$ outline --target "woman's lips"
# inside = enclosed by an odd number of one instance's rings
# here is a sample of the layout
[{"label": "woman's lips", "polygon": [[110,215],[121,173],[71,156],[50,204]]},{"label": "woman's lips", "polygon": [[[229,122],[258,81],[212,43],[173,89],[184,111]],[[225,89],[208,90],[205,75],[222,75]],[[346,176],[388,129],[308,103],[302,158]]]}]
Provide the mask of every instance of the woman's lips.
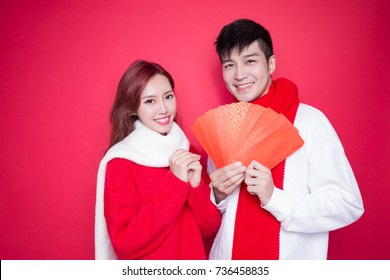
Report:
[{"label": "woman's lips", "polygon": [[170,123],[170,117],[163,117],[165,118],[155,119],[155,120],[158,124],[162,125],[166,125]]}]

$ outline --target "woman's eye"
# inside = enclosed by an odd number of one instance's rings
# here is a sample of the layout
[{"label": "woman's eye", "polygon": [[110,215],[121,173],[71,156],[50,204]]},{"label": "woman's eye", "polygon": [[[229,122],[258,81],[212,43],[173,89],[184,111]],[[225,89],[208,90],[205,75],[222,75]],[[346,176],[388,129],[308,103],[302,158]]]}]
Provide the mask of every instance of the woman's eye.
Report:
[{"label": "woman's eye", "polygon": [[166,96],[166,99],[173,99],[174,97],[174,95],[172,94],[170,94]]},{"label": "woman's eye", "polygon": [[154,103],[154,100],[153,99],[149,99],[145,101],[146,104],[150,104]]}]

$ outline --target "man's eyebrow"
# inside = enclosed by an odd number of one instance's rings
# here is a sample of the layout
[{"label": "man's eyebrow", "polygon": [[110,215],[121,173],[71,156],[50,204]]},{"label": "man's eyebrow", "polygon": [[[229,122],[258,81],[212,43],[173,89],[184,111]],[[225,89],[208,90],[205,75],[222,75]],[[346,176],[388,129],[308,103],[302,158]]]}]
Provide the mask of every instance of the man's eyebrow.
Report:
[{"label": "man's eyebrow", "polygon": [[[260,56],[259,53],[250,53],[245,55],[242,57],[247,58],[255,56]],[[233,60],[229,57],[225,59],[222,61],[223,64],[227,62],[231,62]]]},{"label": "man's eyebrow", "polygon": [[222,64],[226,63],[227,62],[231,62],[232,61],[230,57],[222,60]]},{"label": "man's eyebrow", "polygon": [[259,56],[259,53],[251,53],[243,56],[246,58],[254,56]]}]

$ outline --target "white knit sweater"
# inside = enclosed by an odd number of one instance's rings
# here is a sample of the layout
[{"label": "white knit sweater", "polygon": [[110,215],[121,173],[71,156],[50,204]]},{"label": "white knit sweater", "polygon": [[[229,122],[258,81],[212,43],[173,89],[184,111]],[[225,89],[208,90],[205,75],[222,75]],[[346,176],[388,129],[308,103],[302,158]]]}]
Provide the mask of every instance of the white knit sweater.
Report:
[{"label": "white knit sweater", "polygon": [[[328,232],[349,225],[358,219],[364,213],[362,198],[354,174],[346,157],[341,143],[336,133],[327,118],[318,110],[308,105],[300,104],[294,123],[305,143],[300,149],[287,158],[285,167],[284,184],[284,190],[275,188],[270,201],[264,208],[272,214],[281,223],[280,240],[280,259],[326,259],[328,247]],[[210,255],[210,259],[231,259],[234,229],[238,198],[239,187],[229,196],[217,206],[223,214],[221,227],[215,239]],[[211,163],[208,167],[209,174],[216,169]],[[211,198],[215,202],[212,191]]]},{"label": "white knit sweater", "polygon": [[117,259],[116,255],[108,235],[106,221],[104,215],[104,186],[105,182],[106,166],[109,161],[115,158],[120,158],[129,160],[141,165],[151,167],[165,167],[169,166],[168,158],[178,149],[189,150],[189,142],[184,133],[176,123],[174,123],[170,132],[164,136],[146,127],[138,120],[135,123],[135,130],[124,139],[113,146],[109,149],[101,161],[99,166],[97,180],[95,218],[95,259]]}]

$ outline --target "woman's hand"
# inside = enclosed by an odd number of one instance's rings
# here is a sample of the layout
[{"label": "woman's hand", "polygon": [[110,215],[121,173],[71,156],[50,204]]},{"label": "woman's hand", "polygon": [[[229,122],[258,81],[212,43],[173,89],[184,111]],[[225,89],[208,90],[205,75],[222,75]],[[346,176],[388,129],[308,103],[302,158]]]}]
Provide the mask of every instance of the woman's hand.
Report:
[{"label": "woman's hand", "polygon": [[199,186],[201,180],[202,172],[202,166],[199,160],[195,162],[192,162],[192,163],[188,165],[188,180],[193,188],[195,188]]},{"label": "woman's hand", "polygon": [[199,161],[200,159],[200,155],[194,154],[186,150],[178,149],[174,153],[169,159],[169,163],[170,169],[173,174],[180,179],[185,182],[189,182],[192,187],[197,187],[201,181],[201,177],[202,167]]}]

